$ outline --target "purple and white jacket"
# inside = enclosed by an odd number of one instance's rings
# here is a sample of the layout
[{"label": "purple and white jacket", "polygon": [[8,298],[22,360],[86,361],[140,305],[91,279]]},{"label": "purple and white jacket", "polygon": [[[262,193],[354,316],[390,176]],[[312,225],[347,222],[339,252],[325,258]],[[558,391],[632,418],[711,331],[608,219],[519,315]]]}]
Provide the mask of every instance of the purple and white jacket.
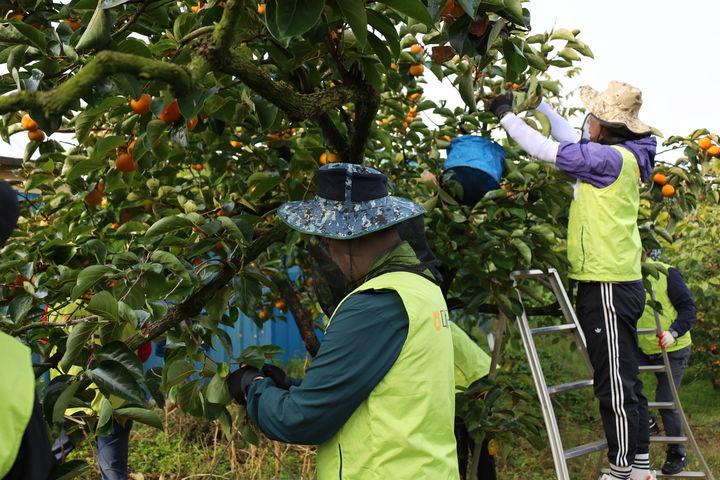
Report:
[{"label": "purple and white jacket", "polygon": [[[597,188],[603,188],[612,184],[619,176],[622,166],[622,155],[613,147],[582,139],[580,133],[571,127],[567,121],[555,112],[543,100],[537,109],[547,116],[551,124],[551,134],[555,140],[545,137],[528,125],[521,118],[510,112],[499,121],[510,136],[529,154],[539,160],[556,164],[558,169],[583,182],[589,183]],[[636,140],[631,140],[618,144],[630,151],[636,159],[640,170],[641,178],[644,182],[654,169],[654,159],[656,152],[656,140],[653,136]]]}]

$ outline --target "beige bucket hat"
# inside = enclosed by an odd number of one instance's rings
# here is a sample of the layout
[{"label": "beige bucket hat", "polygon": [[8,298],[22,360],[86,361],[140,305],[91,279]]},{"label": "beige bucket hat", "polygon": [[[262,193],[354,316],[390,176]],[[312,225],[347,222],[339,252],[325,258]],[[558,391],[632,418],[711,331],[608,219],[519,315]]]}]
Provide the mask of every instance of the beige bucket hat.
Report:
[{"label": "beige bucket hat", "polygon": [[640,89],[626,83],[611,80],[606,91],[600,92],[587,85],[581,87],[580,96],[581,100],[590,113],[604,122],[623,124],[632,132],[640,134],[649,132],[653,129],[638,118],[638,113],[642,104],[642,93]]}]

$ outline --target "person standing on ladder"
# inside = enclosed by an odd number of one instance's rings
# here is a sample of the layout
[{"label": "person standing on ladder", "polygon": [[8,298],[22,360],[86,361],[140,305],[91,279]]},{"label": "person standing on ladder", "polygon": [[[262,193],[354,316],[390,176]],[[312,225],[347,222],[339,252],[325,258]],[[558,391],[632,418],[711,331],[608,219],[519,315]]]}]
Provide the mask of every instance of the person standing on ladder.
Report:
[{"label": "person standing on ladder", "polygon": [[512,112],[512,93],[493,98],[490,108],[507,132],[527,153],[541,161],[549,162],[576,179],[574,198],[570,206],[567,247],[571,278],[579,282],[576,303],[576,312],[587,342],[587,349],[594,371],[594,392],[598,399],[607,442],[611,475],[602,475],[602,480],[619,479],[647,480],[655,477],[650,469],[647,401],[639,378],[637,324],[645,305],[645,291],[642,283],[641,260],[642,249],[637,222],[639,203],[639,182],[645,180],[653,170],[656,144],[649,127],[637,117],[642,103],[641,90],[625,83],[611,81],[606,91],[599,92],[588,86],[581,87],[580,98],[589,112],[583,124],[583,137],[543,101],[538,108],[551,121],[551,134],[557,141],[544,137]]},{"label": "person standing on ladder", "polygon": [[[664,365],[662,349],[666,350],[669,360],[675,387],[679,392],[685,367],[690,356],[692,343],[690,331],[696,319],[696,308],[692,295],[679,271],[675,268],[648,257],[645,261],[653,265],[664,267],[667,273],[658,270],[658,278],[651,276],[647,277],[654,291],[655,299],[663,307],[659,313],[662,332],[656,339],[649,335],[640,335],[639,340],[644,365]],[[667,445],[666,460],[662,467],[662,473],[670,475],[680,473],[688,462],[684,443]],[[673,437],[683,437],[683,430],[679,412],[675,409],[661,409],[661,416],[666,435]],[[655,402],[673,402],[673,397],[668,378],[665,372],[656,372],[657,381]],[[656,328],[655,310],[648,304],[638,324],[638,328]],[[652,297],[648,291],[648,301]]]}]

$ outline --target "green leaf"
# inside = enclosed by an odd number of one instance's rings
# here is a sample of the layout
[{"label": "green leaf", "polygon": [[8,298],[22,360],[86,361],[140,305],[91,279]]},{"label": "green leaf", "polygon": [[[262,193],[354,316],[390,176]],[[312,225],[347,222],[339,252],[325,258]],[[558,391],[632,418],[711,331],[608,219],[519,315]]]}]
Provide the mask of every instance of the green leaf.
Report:
[{"label": "green leaf", "polygon": [[464,101],[470,112],[476,112],[477,108],[474,89],[473,88],[473,77],[472,70],[470,68],[465,74],[458,76],[458,90],[463,101]]},{"label": "green leaf", "polygon": [[86,292],[89,288],[99,281],[103,276],[113,270],[112,266],[104,265],[92,265],[82,270],[78,275],[76,285],[73,289],[71,295],[73,299],[77,299],[81,295]]},{"label": "green leaf", "polygon": [[565,48],[558,53],[559,56],[564,59],[570,61],[577,61],[581,60],[581,59],[577,52],[574,50],[570,48]]},{"label": "green leaf", "polygon": [[481,2],[480,0],[458,0],[458,4],[462,7],[466,14],[467,14],[472,18],[474,18],[479,6],[480,6]]},{"label": "green leaf", "polygon": [[252,99],[255,109],[257,115],[262,129],[266,130],[274,124],[278,111],[278,107],[261,97],[257,96]]},{"label": "green leaf", "polygon": [[60,395],[55,402],[53,407],[52,422],[54,423],[58,423],[62,422],[65,412],[78,389],[81,386],[81,382],[77,381],[76,382],[68,386]]},{"label": "green leaf", "polygon": [[394,24],[385,16],[371,9],[366,9],[367,18],[369,24],[383,35],[386,46],[389,48],[393,56],[393,60],[396,60],[401,54],[400,40]]},{"label": "green leaf", "polygon": [[160,430],[163,430],[163,425],[162,420],[158,414],[149,409],[132,407],[117,408],[114,412],[116,416],[126,417],[135,421],[151,426]]},{"label": "green leaf", "polygon": [[94,368],[86,372],[91,380],[97,385],[101,392],[107,395],[114,395],[138,404],[142,405],[146,403],[145,394],[138,384],[134,377],[124,365],[114,360],[103,360]]},{"label": "green leaf", "polygon": [[518,238],[514,238],[510,243],[516,248],[523,258],[528,265],[532,259],[532,253],[530,248],[525,242]]},{"label": "green leaf", "polygon": [[162,218],[149,227],[145,234],[145,239],[147,240],[155,236],[162,235],[179,229],[191,227],[193,226],[193,222],[187,218],[176,216],[169,216]]},{"label": "green leaf", "polygon": [[33,300],[32,296],[26,295],[19,295],[12,299],[9,305],[9,311],[11,320],[16,324],[23,320],[25,316],[30,310],[32,308]]},{"label": "green leaf", "polygon": [[203,89],[198,89],[187,95],[178,97],[177,101],[182,115],[186,120],[191,120],[200,113],[203,107],[205,100],[216,93],[217,93],[219,87],[213,87],[207,90]]},{"label": "green leaf", "polygon": [[143,366],[135,351],[131,350],[123,341],[113,341],[101,347],[96,353],[96,359],[100,361],[105,360],[113,360],[120,363],[126,367],[130,373],[139,379],[144,379],[144,375]]},{"label": "green leaf", "polygon": [[100,5],[99,3],[99,8],[106,9],[114,8],[115,7],[126,3],[130,0],[101,0]]},{"label": "green leaf", "polygon": [[206,397],[208,402],[216,404],[227,405],[232,400],[225,379],[217,372],[209,383],[206,392]]},{"label": "green leaf", "polygon": [[242,312],[249,316],[254,316],[256,307],[260,298],[262,298],[262,286],[256,279],[247,275],[241,275],[233,278],[232,282],[235,293],[238,298],[238,306]]},{"label": "green leaf", "polygon": [[187,269],[177,257],[171,253],[166,251],[157,250],[152,253],[151,261],[162,265],[167,269],[180,277],[189,284],[190,278]]},{"label": "green leaf", "polygon": [[224,312],[228,309],[228,303],[233,293],[233,291],[229,288],[222,288],[216,292],[209,302],[207,303],[205,307],[208,313],[209,317],[215,321],[220,321]]},{"label": "green leaf", "polygon": [[30,41],[31,44],[42,51],[45,51],[47,47],[47,42],[45,36],[42,31],[36,29],[32,26],[25,23],[15,18],[13,18],[8,21],[14,28]]},{"label": "green leaf", "polygon": [[106,158],[100,158],[92,159],[86,158],[88,159],[81,159],[70,168],[65,177],[67,182],[71,182],[89,173],[108,167],[108,162]]},{"label": "green leaf", "polygon": [[82,460],[70,460],[64,462],[56,467],[53,471],[52,476],[53,480],[70,480],[82,474],[91,469],[91,466]]},{"label": "green leaf", "polygon": [[492,26],[488,35],[487,40],[487,48],[490,49],[494,44],[500,34],[503,30],[506,24],[505,20],[501,18],[492,23]]},{"label": "green leaf", "polygon": [[110,292],[104,290],[94,294],[86,308],[87,310],[101,317],[102,318],[117,321],[119,317],[119,309],[117,301]]},{"label": "green leaf", "polygon": [[90,158],[94,160],[99,159],[104,159],[108,153],[112,151],[126,142],[125,138],[121,136],[106,136],[100,138],[95,144]]},{"label": "green leaf", "polygon": [[171,387],[182,382],[195,371],[194,366],[190,363],[184,360],[176,360],[166,367],[165,371],[163,372],[164,378],[164,390],[167,391]]},{"label": "green leaf", "polygon": [[428,26],[432,26],[433,22],[431,15],[426,6],[419,0],[381,0],[381,2],[398,11],[423,23]]},{"label": "green leaf", "polygon": [[518,0],[504,0],[504,8],[501,14],[516,24],[525,25],[525,19],[523,14],[522,3]]},{"label": "green leaf", "polygon": [[84,322],[74,326],[68,336],[66,343],[66,350],[58,365],[60,370],[67,373],[78,357],[86,343],[97,327],[96,322]]},{"label": "green leaf", "polygon": [[363,0],[337,0],[338,5],[343,15],[347,20],[352,30],[359,45],[364,46],[367,42],[367,16]]},{"label": "green leaf", "polygon": [[509,39],[503,39],[503,52],[508,68],[508,73],[506,80],[510,81],[515,78],[527,68],[528,62],[523,55],[522,51]]},{"label": "green leaf", "polygon": [[382,40],[373,33],[368,31],[367,35],[368,35],[367,39],[372,49],[375,53],[379,59],[381,64],[386,69],[388,69],[393,60],[389,51],[386,45],[386,42]]},{"label": "green leaf", "polygon": [[87,27],[75,46],[75,50],[88,49],[98,50],[106,46],[112,39],[111,34],[113,21],[109,11],[99,6],[95,10]]},{"label": "green leaf", "polygon": [[275,12],[278,34],[282,37],[288,37],[302,34],[310,30],[319,20],[325,5],[324,0],[272,0],[267,3],[276,2]]},{"label": "green leaf", "polygon": [[106,436],[111,434],[113,422],[112,423],[113,408],[111,403],[104,395],[101,399],[99,416],[96,428],[96,434],[100,436]]}]

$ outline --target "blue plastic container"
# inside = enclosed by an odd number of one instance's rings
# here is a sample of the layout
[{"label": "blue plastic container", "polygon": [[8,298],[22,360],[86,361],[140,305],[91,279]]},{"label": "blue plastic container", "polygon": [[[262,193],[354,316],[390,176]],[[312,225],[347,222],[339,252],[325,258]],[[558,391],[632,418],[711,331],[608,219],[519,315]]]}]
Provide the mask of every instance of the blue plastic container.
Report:
[{"label": "blue plastic container", "polygon": [[448,156],[444,164],[444,173],[449,175],[451,179],[459,182],[463,188],[463,194],[462,203],[470,206],[474,205],[489,191],[500,188],[500,183],[505,165],[504,160],[507,156],[505,150],[498,144],[487,138],[471,135],[464,135],[451,140],[448,150]]}]

